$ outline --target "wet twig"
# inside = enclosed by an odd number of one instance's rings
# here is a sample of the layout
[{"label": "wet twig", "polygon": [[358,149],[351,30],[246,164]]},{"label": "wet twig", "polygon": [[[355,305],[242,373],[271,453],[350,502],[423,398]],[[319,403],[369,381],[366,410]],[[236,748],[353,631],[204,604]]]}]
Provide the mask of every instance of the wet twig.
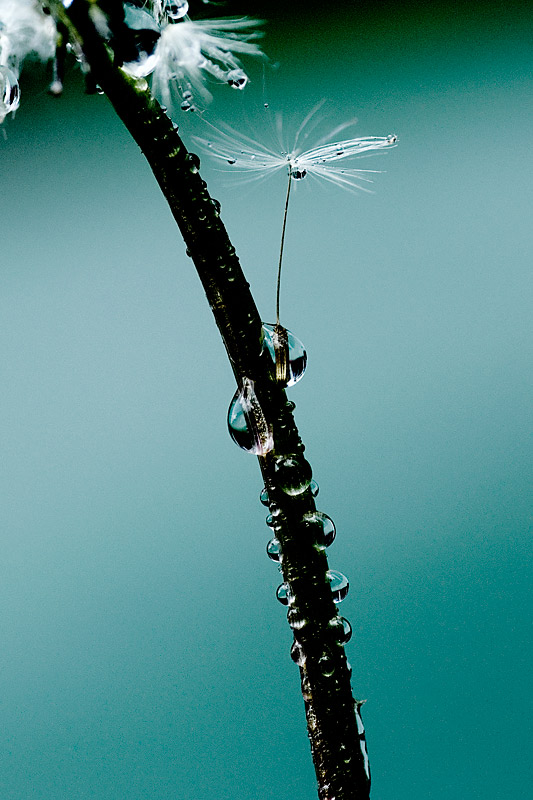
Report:
[{"label": "wet twig", "polygon": [[[291,653],[298,664],[320,800],[367,800],[370,784],[359,705],[352,697],[349,670],[343,646],[343,633],[327,574],[328,564],[319,526],[313,524],[316,508],[310,483],[311,471],[293,416],[293,407],[277,380],[274,363],[262,345],[262,323],[250,290],[219,214],[219,204],[211,198],[200,175],[198,156],[188,152],[171,120],[150,93],[145,79],[132,79],[114,62],[113,55],[98,33],[89,14],[91,0],[74,0],[66,10],[61,0],[47,0],[55,19],[68,26],[70,36],[76,38],[96,80],[145,156],[168,203],[202,283],[239,387],[251,381],[260,407],[272,431],[274,449],[258,457],[272,515],[275,534],[280,544],[282,569],[289,621],[296,640]],[[120,25],[121,2],[101,0],[101,8],[113,12]]]}]

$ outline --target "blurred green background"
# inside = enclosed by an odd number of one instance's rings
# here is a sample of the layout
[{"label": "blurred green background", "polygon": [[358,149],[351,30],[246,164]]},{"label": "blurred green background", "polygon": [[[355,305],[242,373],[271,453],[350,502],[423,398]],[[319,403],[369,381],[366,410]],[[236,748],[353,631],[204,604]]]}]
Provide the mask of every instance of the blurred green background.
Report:
[{"label": "blurred green background", "polygon": [[[356,697],[363,698],[375,800],[527,800],[531,790],[531,208],[531,16],[523,6],[503,3],[366,4],[354,3],[270,6],[256,2],[245,7],[268,20],[264,46],[272,61],[266,69],[247,63],[253,80],[243,93],[217,86],[206,117],[267,138],[263,102],[282,114],[290,133],[317,101],[327,97],[331,128],[355,115],[360,121],[351,136],[398,134],[399,148],[361,164],[386,173],[375,177],[374,194],[353,194],[305,180],[296,187],[289,215],[281,319],[308,346],[308,374],[289,392],[320,490],[317,506],[335,520],[338,533],[329,564],[350,576],[351,590],[341,609],[355,630],[347,649]],[[225,352],[183,243],[146,164],[103,96],[84,96],[80,74],[72,63],[62,99],[47,96],[47,69],[29,64],[22,77],[22,105],[0,140],[0,183],[2,195],[1,339],[0,794],[2,800],[260,800],[316,797],[297,669],[289,657],[291,633],[274,593],[280,577],[263,550],[269,537],[257,463],[228,439],[225,417],[235,386]],[[285,177],[281,174],[249,186],[202,157],[202,172],[221,210],[263,316],[272,322]],[[198,114],[178,118],[185,143],[207,131]]]}]

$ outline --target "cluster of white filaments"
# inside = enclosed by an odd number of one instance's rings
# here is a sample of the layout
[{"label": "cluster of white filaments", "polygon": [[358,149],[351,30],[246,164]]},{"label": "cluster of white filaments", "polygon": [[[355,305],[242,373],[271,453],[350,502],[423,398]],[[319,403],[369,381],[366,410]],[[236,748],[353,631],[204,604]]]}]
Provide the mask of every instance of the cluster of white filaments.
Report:
[{"label": "cluster of white filaments", "polygon": [[381,171],[355,167],[349,162],[371,155],[373,151],[387,150],[396,145],[397,137],[392,134],[382,137],[373,136],[360,138],[338,139],[339,134],[355,124],[355,119],[338,126],[317,142],[316,147],[304,150],[300,140],[305,141],[320,121],[318,113],[324,104],[323,100],[305,118],[297,132],[291,149],[283,145],[281,133],[282,124],[279,116],[276,122],[279,149],[271,148],[227,126],[215,128],[216,134],[212,138],[195,137],[199,144],[214,157],[247,174],[248,181],[258,180],[271,173],[284,170],[295,180],[301,180],[309,175],[351,190],[359,189],[365,191],[371,191],[362,184],[372,183],[372,175]]},{"label": "cluster of white filaments", "polygon": [[[206,103],[212,98],[205,83],[222,82],[236,89],[243,89],[249,79],[238,58],[242,56],[264,57],[256,41],[262,34],[254,29],[262,22],[248,17],[193,21],[188,17],[189,0],[138,0],[123,3],[125,27],[129,29],[129,49],[138,56],[123,65],[124,70],[134,77],[144,78],[152,74],[152,91],[166,106],[171,106],[173,97],[178,95],[182,110],[194,110],[196,98]],[[18,79],[24,58],[31,53],[46,61],[54,57],[58,35],[52,16],[43,12],[43,4],[35,0],[0,0],[0,122],[19,105],[20,97]],[[113,46],[113,36],[120,37],[119,27],[114,31],[104,9],[96,2],[91,5],[89,14],[99,34]],[[58,95],[63,91],[62,68],[58,70],[59,56],[54,62],[54,79],[49,89],[51,94]],[[68,45],[75,53],[86,75],[90,72],[78,42],[72,42]],[[73,0],[63,0],[66,9]]]}]

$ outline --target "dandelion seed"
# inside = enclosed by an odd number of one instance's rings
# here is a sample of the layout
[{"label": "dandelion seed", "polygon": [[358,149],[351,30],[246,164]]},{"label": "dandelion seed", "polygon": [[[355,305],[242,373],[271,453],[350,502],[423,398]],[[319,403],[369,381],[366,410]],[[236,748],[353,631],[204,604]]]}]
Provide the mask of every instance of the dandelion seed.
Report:
[{"label": "dandelion seed", "polygon": [[233,18],[193,21],[185,16],[176,22],[164,26],[155,52],[157,61],[153,74],[152,90],[166,105],[171,106],[171,88],[176,85],[182,96],[185,90],[198,95],[206,102],[213,98],[205,85],[206,79],[211,78],[242,90],[248,81],[248,77],[242,68],[238,56],[244,55],[264,57],[259,45],[252,41],[263,34],[252,29],[262,21],[249,18]]},{"label": "dandelion seed", "polygon": [[[392,134],[382,137],[373,136],[360,138],[338,139],[339,134],[355,124],[353,119],[339,125],[311,149],[305,149],[302,145],[319,123],[318,112],[326,101],[321,101],[305,118],[297,131],[292,148],[285,147],[281,139],[281,120],[278,118],[279,150],[271,149],[228,126],[216,130],[216,136],[209,139],[194,137],[198,143],[216,158],[231,165],[235,169],[248,174],[248,180],[259,180],[267,175],[283,170],[288,178],[283,218],[277,277],[276,302],[276,341],[281,342],[276,349],[276,366],[281,370],[283,366],[283,327],[280,323],[280,304],[281,276],[288,210],[292,183],[302,181],[308,176],[322,180],[351,191],[371,191],[362,184],[372,182],[372,175],[381,171],[351,166],[350,162],[396,146],[397,137]],[[268,112],[268,102],[263,105]]]}]

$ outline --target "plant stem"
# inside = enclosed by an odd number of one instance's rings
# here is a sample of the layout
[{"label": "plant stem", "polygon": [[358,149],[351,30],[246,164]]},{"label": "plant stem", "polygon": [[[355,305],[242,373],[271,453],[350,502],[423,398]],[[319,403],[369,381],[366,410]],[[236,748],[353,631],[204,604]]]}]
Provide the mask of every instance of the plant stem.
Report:
[{"label": "plant stem", "polygon": [[[145,81],[131,78],[114,64],[89,15],[90,0],[74,0],[67,11],[59,0],[47,0],[55,18],[68,25],[71,36],[78,40],[96,81],[103,90],[148,161],[178,225],[203,286],[239,386],[245,377],[252,380],[263,412],[273,428],[274,449],[258,459],[269,498],[270,509],[276,520],[276,535],[281,544],[283,578],[289,589],[288,617],[301,649],[300,676],[320,800],[368,800],[370,787],[357,722],[359,703],[352,698],[349,669],[343,647],[339,644],[331,620],[339,618],[327,577],[328,564],[325,549],[318,549],[304,516],[317,510],[309,487],[296,494],[289,494],[280,459],[289,457],[296,460],[304,471],[311,468],[303,456],[304,449],[284,390],[276,380],[272,360],[262,347],[262,322],[235,252],[219,215],[218,203],[212,200],[198,171],[199,159],[187,151],[172,122],[149,92]],[[111,9],[120,20],[121,2],[100,0],[102,8]]]},{"label": "plant stem", "polygon": [[284,245],[286,226],[292,179],[290,168],[289,169],[288,184],[284,212],[281,238],[277,280],[276,303],[276,321],[278,326],[280,323],[280,300],[281,278],[282,264]]}]

